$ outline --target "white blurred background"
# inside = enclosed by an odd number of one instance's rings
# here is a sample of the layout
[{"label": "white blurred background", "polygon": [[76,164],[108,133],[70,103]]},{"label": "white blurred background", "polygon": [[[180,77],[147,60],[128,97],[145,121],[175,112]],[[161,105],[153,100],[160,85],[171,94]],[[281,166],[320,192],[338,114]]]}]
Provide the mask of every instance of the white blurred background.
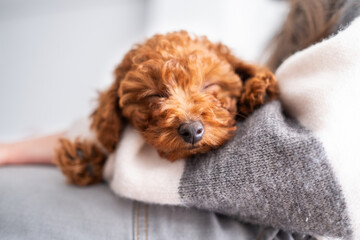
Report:
[{"label": "white blurred background", "polygon": [[75,120],[90,113],[90,106],[94,104],[97,94],[96,90],[105,88],[112,80],[112,70],[134,43],[140,42],[154,34],[183,29],[201,35],[207,35],[212,41],[221,41],[230,47],[238,56],[247,61],[258,62],[267,44],[286,16],[288,8],[286,1],[264,0],[241,1],[235,0],[121,0],[0,0],[0,141],[12,141],[26,137],[50,133],[64,129]]}]

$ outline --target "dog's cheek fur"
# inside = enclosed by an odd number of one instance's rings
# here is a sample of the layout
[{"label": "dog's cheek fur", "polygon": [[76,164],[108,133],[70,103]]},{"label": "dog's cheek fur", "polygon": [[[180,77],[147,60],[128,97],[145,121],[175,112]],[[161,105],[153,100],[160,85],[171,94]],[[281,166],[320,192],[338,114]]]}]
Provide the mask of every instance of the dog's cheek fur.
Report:
[{"label": "dog's cheek fur", "polygon": [[123,115],[131,124],[133,126],[140,131],[142,131],[148,127],[149,121],[148,113],[149,111],[146,107],[140,104],[132,104],[123,108],[122,111]]}]

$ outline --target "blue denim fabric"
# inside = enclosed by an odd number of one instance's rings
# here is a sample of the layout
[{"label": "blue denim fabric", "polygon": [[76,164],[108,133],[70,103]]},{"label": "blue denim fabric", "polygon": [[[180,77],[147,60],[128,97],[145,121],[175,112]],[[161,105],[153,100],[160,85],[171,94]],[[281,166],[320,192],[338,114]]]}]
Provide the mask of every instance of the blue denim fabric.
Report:
[{"label": "blue denim fabric", "polygon": [[14,167],[0,167],[0,239],[10,240],[15,239],[32,239],[36,240],[47,239],[74,239],[78,240],[103,239],[129,239],[133,240],[178,239],[204,240],[217,239],[302,239],[302,237],[289,234],[270,228],[265,228],[253,225],[241,223],[228,217],[209,212],[180,207],[153,205],[132,201],[115,196],[105,184],[88,187],[78,187],[65,184],[64,179],[55,167],[43,166],[18,166]]}]

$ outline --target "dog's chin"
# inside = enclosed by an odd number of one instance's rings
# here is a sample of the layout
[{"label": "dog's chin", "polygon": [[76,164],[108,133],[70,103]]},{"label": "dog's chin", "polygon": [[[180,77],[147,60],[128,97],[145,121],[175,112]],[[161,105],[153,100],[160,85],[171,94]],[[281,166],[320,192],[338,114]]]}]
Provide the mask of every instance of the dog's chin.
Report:
[{"label": "dog's chin", "polygon": [[175,149],[171,151],[164,151],[158,150],[159,155],[163,158],[165,158],[170,161],[173,162],[177,160],[184,159],[190,157],[194,155],[208,152],[210,149],[211,151],[211,147],[204,146],[198,147],[200,146],[189,146],[181,149]]}]

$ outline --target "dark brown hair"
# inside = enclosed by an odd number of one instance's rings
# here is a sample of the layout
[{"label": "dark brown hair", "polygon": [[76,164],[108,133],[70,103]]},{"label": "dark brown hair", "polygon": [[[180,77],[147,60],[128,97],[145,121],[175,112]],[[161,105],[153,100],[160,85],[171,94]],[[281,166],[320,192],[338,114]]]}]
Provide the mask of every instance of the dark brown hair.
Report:
[{"label": "dark brown hair", "polygon": [[270,56],[267,62],[268,67],[272,70],[275,71],[280,64],[288,57],[294,53],[326,38],[335,33],[339,30],[346,27],[356,16],[360,15],[360,0],[288,0],[290,5],[290,11],[279,33],[275,35],[268,47],[271,52]]}]

